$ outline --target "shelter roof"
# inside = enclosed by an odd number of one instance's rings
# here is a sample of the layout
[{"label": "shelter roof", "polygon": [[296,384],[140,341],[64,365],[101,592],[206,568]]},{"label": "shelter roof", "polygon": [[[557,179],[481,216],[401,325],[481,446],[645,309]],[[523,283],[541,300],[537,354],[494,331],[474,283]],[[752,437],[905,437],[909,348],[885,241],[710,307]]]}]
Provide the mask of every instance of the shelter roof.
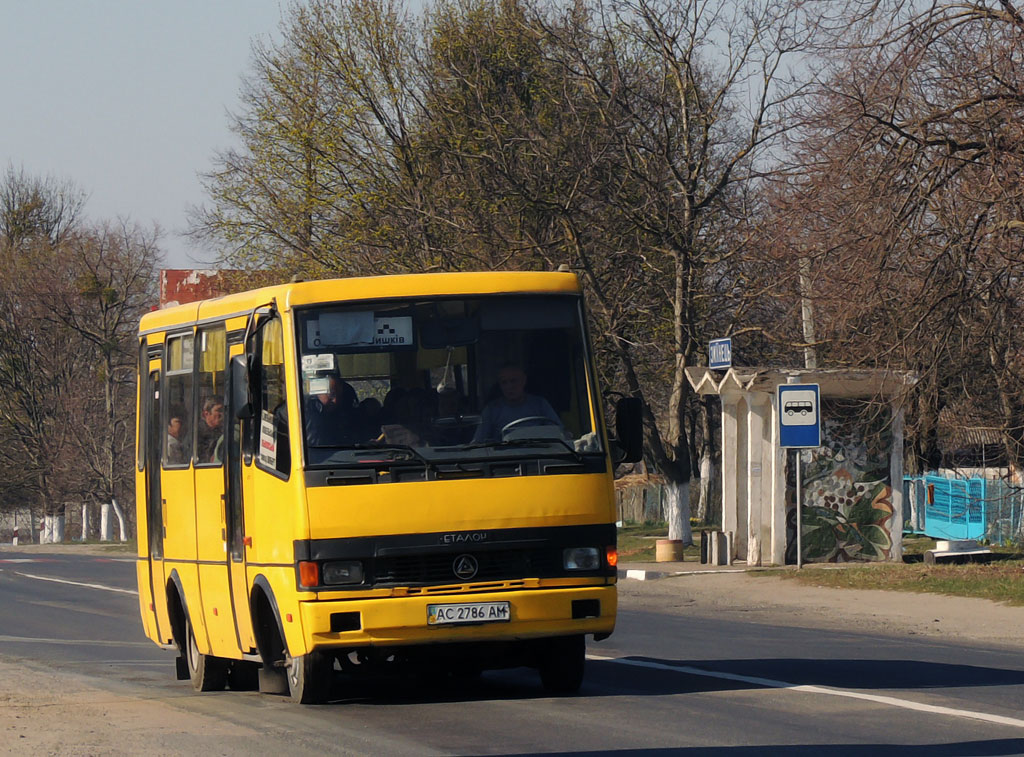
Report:
[{"label": "shelter roof", "polygon": [[793,369],[762,367],[733,367],[724,372],[712,370],[703,365],[685,368],[687,377],[695,392],[702,396],[719,395],[735,392],[756,392],[773,394],[779,384],[796,383],[819,383],[821,394],[826,397],[855,398],[874,397],[892,399],[905,393],[917,380],[917,376],[909,372],[877,369]]}]

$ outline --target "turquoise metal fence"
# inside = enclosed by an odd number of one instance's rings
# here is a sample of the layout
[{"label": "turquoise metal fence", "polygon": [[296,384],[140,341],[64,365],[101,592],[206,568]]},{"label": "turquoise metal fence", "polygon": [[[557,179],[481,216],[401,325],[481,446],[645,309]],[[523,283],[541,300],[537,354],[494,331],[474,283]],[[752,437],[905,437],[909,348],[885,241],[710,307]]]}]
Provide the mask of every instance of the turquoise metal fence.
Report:
[{"label": "turquoise metal fence", "polygon": [[982,539],[997,545],[1024,544],[1024,487],[999,479],[970,478],[958,479],[935,475],[905,476],[904,483],[905,532],[923,534],[941,539]]},{"label": "turquoise metal fence", "polygon": [[988,528],[988,481],[982,478],[958,479],[934,475],[904,477],[905,502],[909,503],[912,516],[907,528],[912,532],[924,534],[932,538],[956,540],[985,538]]}]

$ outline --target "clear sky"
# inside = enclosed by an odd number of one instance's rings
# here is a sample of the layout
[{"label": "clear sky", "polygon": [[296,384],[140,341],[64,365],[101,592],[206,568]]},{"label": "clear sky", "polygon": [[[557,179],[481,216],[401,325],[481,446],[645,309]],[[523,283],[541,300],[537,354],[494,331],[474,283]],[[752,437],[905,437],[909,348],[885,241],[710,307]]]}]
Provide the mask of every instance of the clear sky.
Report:
[{"label": "clear sky", "polygon": [[70,179],[89,195],[85,210],[91,220],[126,218],[147,227],[155,223],[162,227],[166,267],[194,267],[210,259],[210,251],[193,248],[180,234],[186,227],[186,208],[206,201],[197,175],[210,169],[215,152],[236,144],[229,130],[228,111],[237,111],[241,77],[249,68],[251,43],[255,38],[274,39],[288,0],[0,0],[0,171],[9,164],[34,176]]}]

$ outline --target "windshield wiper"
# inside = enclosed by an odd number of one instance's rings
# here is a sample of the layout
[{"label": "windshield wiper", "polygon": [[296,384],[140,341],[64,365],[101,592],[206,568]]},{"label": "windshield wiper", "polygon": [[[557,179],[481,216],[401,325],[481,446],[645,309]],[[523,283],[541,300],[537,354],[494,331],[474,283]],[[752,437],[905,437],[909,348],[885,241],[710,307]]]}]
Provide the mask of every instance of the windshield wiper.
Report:
[{"label": "windshield wiper", "polygon": [[574,447],[571,443],[563,439],[556,437],[541,437],[537,438],[520,438],[502,441],[482,442],[474,443],[460,447],[460,449],[503,448],[508,448],[530,446],[538,446],[541,444],[554,442],[562,445],[569,451],[577,462],[584,462],[584,458]]},{"label": "windshield wiper", "polygon": [[362,458],[375,453],[404,453],[404,458],[396,456],[390,460],[383,460],[379,462],[392,462],[415,459],[423,463],[427,469],[433,469],[433,462],[423,455],[413,447],[409,445],[390,443],[384,444],[361,444],[345,445],[344,449],[354,451],[355,457]]}]

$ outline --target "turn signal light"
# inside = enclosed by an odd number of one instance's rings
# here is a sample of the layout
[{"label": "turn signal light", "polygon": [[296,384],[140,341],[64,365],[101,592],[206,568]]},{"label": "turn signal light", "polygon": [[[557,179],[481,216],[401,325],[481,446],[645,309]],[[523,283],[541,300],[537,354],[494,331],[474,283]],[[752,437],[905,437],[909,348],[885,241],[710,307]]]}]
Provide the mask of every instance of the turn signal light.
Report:
[{"label": "turn signal light", "polygon": [[618,561],[617,548],[613,546],[607,546],[606,549],[606,561],[609,567],[616,567]]},{"label": "turn signal light", "polygon": [[298,566],[299,568],[299,580],[300,586],[308,588],[318,586],[320,582],[320,578],[319,563],[310,561],[301,561]]}]

